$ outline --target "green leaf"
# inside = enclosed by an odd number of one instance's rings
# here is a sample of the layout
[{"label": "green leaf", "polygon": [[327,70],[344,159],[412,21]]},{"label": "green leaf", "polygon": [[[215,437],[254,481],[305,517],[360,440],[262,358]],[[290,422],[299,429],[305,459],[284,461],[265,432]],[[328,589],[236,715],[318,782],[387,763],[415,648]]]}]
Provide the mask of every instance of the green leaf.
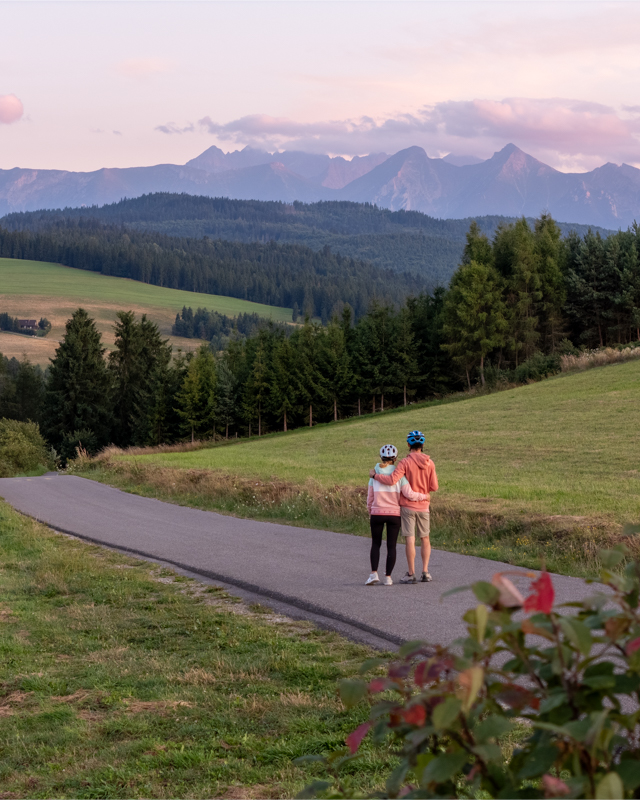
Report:
[{"label": "green leaf", "polygon": [[625,558],[625,553],[618,549],[613,549],[609,550],[603,550],[599,551],[599,555],[602,565],[605,569],[612,570]]},{"label": "green leaf", "polygon": [[615,772],[610,772],[602,778],[596,787],[595,796],[596,800],[622,800],[624,797],[624,790],[623,783],[619,775]]},{"label": "green leaf", "polygon": [[554,747],[549,745],[541,745],[527,755],[524,765],[518,773],[517,777],[522,780],[525,779],[538,777],[548,772],[560,754],[558,750]]},{"label": "green leaf", "polygon": [[540,714],[544,714],[562,705],[568,701],[568,697],[565,691],[561,691],[555,692],[541,702],[539,709]]},{"label": "green leaf", "polygon": [[396,797],[407,774],[409,767],[409,763],[405,760],[393,770],[387,779],[386,784],[387,793],[391,797]]},{"label": "green leaf", "polygon": [[321,793],[326,791],[331,786],[331,782],[316,780],[296,795],[296,798],[300,800],[305,800],[317,797]]},{"label": "green leaf", "polygon": [[630,759],[623,759],[616,768],[616,771],[620,776],[623,782],[625,789],[632,792],[640,785],[640,762]]},{"label": "green leaf", "polygon": [[509,719],[496,715],[491,715],[482,721],[474,730],[474,736],[478,741],[483,742],[492,738],[498,739],[513,729],[514,725]]},{"label": "green leaf", "polygon": [[568,640],[585,656],[589,655],[592,644],[591,633],[585,624],[574,617],[560,617],[559,624]]},{"label": "green leaf", "polygon": [[304,755],[293,760],[294,765],[303,765],[308,763],[321,762],[325,762],[325,757],[321,755]]},{"label": "green leaf", "polygon": [[463,750],[453,753],[446,753],[438,756],[431,761],[422,774],[421,785],[425,786],[432,782],[441,783],[451,779],[462,770],[468,759],[467,753]]},{"label": "green leaf", "polygon": [[385,660],[380,658],[369,658],[364,661],[359,670],[359,674],[364,674],[369,671],[376,668],[381,665],[385,663]]},{"label": "green leaf", "polygon": [[415,640],[406,642],[401,646],[399,650],[399,654],[401,658],[405,658],[412,655],[417,652],[421,650],[425,647],[425,642],[420,640]]},{"label": "green leaf", "polygon": [[473,748],[474,753],[486,763],[496,762],[500,762],[503,760],[502,751],[499,745],[490,743],[488,744],[482,744]]},{"label": "green leaf", "polygon": [[592,689],[610,689],[616,687],[616,676],[612,675],[596,675],[583,678],[583,684]]},{"label": "green leaf", "polygon": [[444,730],[450,727],[459,714],[462,706],[461,701],[454,697],[448,697],[445,701],[437,705],[432,714],[432,722],[436,730]]},{"label": "green leaf", "polygon": [[341,699],[346,708],[351,708],[358,704],[365,696],[367,691],[365,682],[345,679],[340,681],[339,687],[339,691]]},{"label": "green leaf", "polygon": [[500,596],[500,593],[498,589],[490,583],[485,581],[479,581],[472,584],[471,588],[477,598],[480,602],[488,605],[492,605],[496,603]]},{"label": "green leaf", "polygon": [[489,612],[486,605],[480,603],[475,610],[476,624],[477,628],[476,632],[477,640],[481,645],[484,640],[488,620]]}]

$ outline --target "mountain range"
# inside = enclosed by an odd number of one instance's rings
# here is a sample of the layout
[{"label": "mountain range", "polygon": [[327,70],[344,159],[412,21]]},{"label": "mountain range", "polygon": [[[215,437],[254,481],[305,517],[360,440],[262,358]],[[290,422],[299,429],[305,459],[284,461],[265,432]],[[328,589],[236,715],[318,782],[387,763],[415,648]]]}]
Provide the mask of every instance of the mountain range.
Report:
[{"label": "mountain range", "polygon": [[325,200],[344,200],[370,203],[392,210],[416,210],[444,220],[491,215],[536,217],[544,210],[560,221],[614,228],[630,226],[640,215],[640,170],[625,164],[618,166],[610,162],[587,173],[564,173],[547,166],[510,143],[484,162],[472,156],[429,157],[421,147],[411,147],[392,155],[380,153],[350,159],[292,151],[272,153],[251,148],[225,153],[214,145],[184,165],[164,165],[118,169],[101,169],[90,173],[15,168],[0,171],[0,215],[15,211],[99,205],[156,192],[171,192],[240,199],[315,202]]}]

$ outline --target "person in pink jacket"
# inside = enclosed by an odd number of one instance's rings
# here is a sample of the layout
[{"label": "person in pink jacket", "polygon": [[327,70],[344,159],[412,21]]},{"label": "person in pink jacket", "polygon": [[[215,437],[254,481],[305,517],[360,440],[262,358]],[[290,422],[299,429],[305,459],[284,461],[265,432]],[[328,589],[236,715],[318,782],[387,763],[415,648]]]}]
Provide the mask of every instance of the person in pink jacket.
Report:
[{"label": "person in pink jacket", "polygon": [[[397,540],[401,524],[401,513],[400,502],[404,499],[416,502],[424,501],[428,495],[413,491],[407,479],[403,477],[392,485],[387,485],[370,480],[368,485],[367,508],[370,515],[370,523],[372,538],[370,557],[372,571],[365,585],[375,585],[380,583],[378,568],[383,531],[386,524],[387,538],[387,553],[384,585],[393,585],[391,574],[395,565]],[[372,475],[383,475],[388,478],[393,474],[398,451],[394,445],[384,445],[380,451],[381,461],[372,471]]]},{"label": "person in pink jacket", "polygon": [[417,530],[421,540],[421,553],[423,565],[421,581],[426,582],[433,580],[429,570],[429,563],[431,551],[430,538],[430,492],[438,490],[438,482],[434,463],[429,456],[422,452],[425,441],[424,433],[416,430],[409,433],[407,441],[410,452],[398,465],[391,474],[376,473],[373,469],[370,473],[371,480],[391,487],[406,477],[413,489],[424,493],[424,497],[417,501],[404,495],[400,496],[399,501],[401,508],[402,532],[406,542],[406,553],[409,570],[400,583],[416,583],[415,566],[415,535]]}]

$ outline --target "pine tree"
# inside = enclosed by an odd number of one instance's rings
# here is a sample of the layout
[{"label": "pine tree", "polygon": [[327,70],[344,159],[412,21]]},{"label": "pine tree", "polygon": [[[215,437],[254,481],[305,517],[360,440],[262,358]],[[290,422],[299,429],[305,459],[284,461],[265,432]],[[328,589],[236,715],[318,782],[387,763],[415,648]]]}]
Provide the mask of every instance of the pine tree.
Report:
[{"label": "pine tree", "polygon": [[493,251],[491,245],[487,236],[482,233],[475,219],[471,224],[469,230],[466,235],[466,242],[461,263],[468,264],[472,261],[482,264],[489,265],[493,265],[494,261]]},{"label": "pine tree", "polygon": [[565,334],[562,308],[566,299],[566,292],[562,268],[563,249],[560,229],[550,215],[545,213],[536,220],[534,230],[534,250],[538,264],[541,298],[538,308],[540,320],[539,327],[544,340],[544,348],[546,352],[553,352]]},{"label": "pine tree", "polygon": [[308,410],[308,425],[312,428],[314,416],[314,406],[321,406],[327,402],[328,395],[325,377],[322,366],[322,340],[323,330],[320,326],[311,323],[307,316],[304,327],[299,331],[296,339],[298,371],[300,386],[300,396]]},{"label": "pine tree", "polygon": [[198,350],[195,356],[189,362],[186,375],[182,386],[177,396],[177,412],[182,421],[182,432],[191,434],[191,442],[195,441],[196,435],[201,438],[213,435],[215,420],[215,387],[216,379],[214,358],[208,345],[202,345]]},{"label": "pine tree", "polygon": [[471,388],[470,372],[474,367],[478,367],[482,385],[485,386],[484,365],[486,356],[497,348],[503,346],[507,329],[506,309],[502,294],[502,283],[496,270],[490,266],[471,262],[460,266],[452,278],[451,287],[445,301],[443,332],[448,342],[441,346],[450,353],[454,361],[465,369],[468,387]]},{"label": "pine tree", "polygon": [[334,422],[338,420],[338,411],[348,400],[354,387],[355,381],[345,337],[345,331],[338,319],[334,316],[326,331],[323,363],[328,393],[332,402]]},{"label": "pine tree", "polygon": [[243,406],[245,418],[247,419],[249,428],[249,435],[251,435],[252,422],[257,419],[258,423],[258,436],[262,436],[263,424],[263,415],[270,387],[269,366],[267,362],[267,350],[264,332],[261,331],[258,338],[256,350],[244,388]]},{"label": "pine tree", "polygon": [[[102,447],[109,443],[112,421],[112,389],[111,378],[105,362],[100,333],[84,309],[79,308],[67,323],[64,337],[50,366],[45,396],[43,428],[48,441],[66,457],[74,457],[72,448],[74,432],[82,431],[89,432],[93,449]],[[65,439],[69,445],[65,450]]]},{"label": "pine tree", "polygon": [[299,405],[301,390],[298,372],[298,366],[294,349],[290,340],[285,337],[281,337],[274,347],[270,386],[268,400],[270,410],[282,421],[283,431],[288,431],[293,416]]},{"label": "pine tree", "polygon": [[237,403],[237,380],[225,356],[219,360],[217,367],[217,409],[216,413],[218,421],[225,427],[225,439],[229,439],[229,427],[235,423]]},{"label": "pine tree", "polygon": [[407,406],[407,397],[415,394],[419,375],[418,356],[410,313],[406,307],[401,309],[398,318],[394,357],[399,383],[403,392],[403,406]]},{"label": "pine tree", "polygon": [[133,312],[118,311],[116,316],[117,321],[114,327],[115,333],[115,349],[109,354],[108,361],[114,387],[114,418],[113,437],[116,444],[122,447],[131,445],[133,437],[133,419],[137,392],[140,386],[142,375],[141,353],[142,343],[138,326]]}]

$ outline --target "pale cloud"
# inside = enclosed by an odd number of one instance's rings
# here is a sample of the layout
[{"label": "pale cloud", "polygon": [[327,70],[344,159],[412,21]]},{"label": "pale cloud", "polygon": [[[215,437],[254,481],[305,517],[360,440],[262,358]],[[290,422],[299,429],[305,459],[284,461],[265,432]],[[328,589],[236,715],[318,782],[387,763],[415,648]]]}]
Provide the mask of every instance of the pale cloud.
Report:
[{"label": "pale cloud", "polygon": [[192,123],[186,123],[185,125],[181,126],[173,122],[169,122],[165,124],[156,126],[154,130],[168,135],[190,133],[195,131],[195,125]]},{"label": "pale cloud", "polygon": [[0,124],[11,124],[20,120],[24,114],[24,108],[22,102],[13,94],[7,95],[0,95]]},{"label": "pale cloud", "polygon": [[175,62],[169,60],[158,58],[134,58],[125,60],[118,62],[115,66],[115,70],[121,75],[128,78],[145,78],[155,75],[170,72],[175,66]]},{"label": "pale cloud", "polygon": [[[486,157],[511,142],[556,168],[567,170],[590,169],[605,161],[636,163],[640,158],[640,110],[635,107],[626,107],[621,111],[599,103],[560,98],[507,98],[502,100],[447,101],[426,106],[413,113],[398,114],[377,119],[367,116],[354,119],[313,122],[300,122],[289,118],[264,115],[248,115],[226,123],[218,123],[208,116],[199,120],[198,125],[220,142],[261,147],[274,150],[287,148],[346,155],[362,155],[373,152],[394,152],[413,145],[421,145],[433,158],[451,152],[475,154]],[[182,133],[194,127],[158,126],[164,133]]]}]

